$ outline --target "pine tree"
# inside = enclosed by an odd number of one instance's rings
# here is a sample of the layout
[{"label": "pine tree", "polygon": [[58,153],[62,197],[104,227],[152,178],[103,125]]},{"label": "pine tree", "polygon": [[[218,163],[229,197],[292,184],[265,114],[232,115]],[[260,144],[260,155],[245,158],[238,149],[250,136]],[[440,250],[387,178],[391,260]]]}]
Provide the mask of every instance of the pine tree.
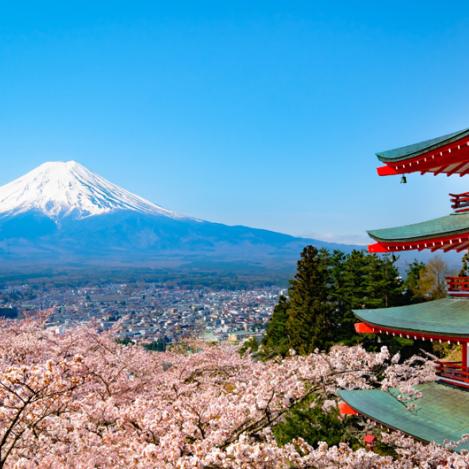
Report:
[{"label": "pine tree", "polygon": [[341,299],[335,316],[335,327],[338,341],[348,339],[355,334],[354,327],[354,323],[357,322],[352,310],[362,308],[366,306],[368,293],[367,289],[366,280],[368,274],[366,254],[360,251],[354,251],[346,257],[342,265],[341,284],[337,286],[336,295]]},{"label": "pine tree", "polygon": [[357,320],[352,310],[366,308],[379,308],[402,304],[403,298],[403,283],[395,266],[396,258],[387,256],[381,257],[368,254],[363,251],[354,250],[333,268],[341,272],[335,276],[335,281],[333,286],[336,306],[334,317],[334,335],[335,341],[344,341],[357,340],[354,325]]},{"label": "pine tree", "polygon": [[404,287],[402,279],[395,265],[397,258],[394,256],[386,256],[368,255],[369,267],[368,289],[369,293],[368,300],[366,307],[384,308],[403,304],[404,296],[403,298]]},{"label": "pine tree", "polygon": [[286,328],[286,324],[288,317],[288,313],[289,301],[285,296],[281,295],[278,303],[275,307],[271,318],[266,328],[266,331],[262,341],[262,344],[265,351],[266,355],[275,354],[286,355],[291,347]]},{"label": "pine tree", "polygon": [[297,265],[297,272],[290,285],[289,292],[290,304],[288,310],[288,318],[286,324],[286,329],[292,348],[301,354],[306,354],[318,349],[325,349],[331,344],[331,328],[334,309],[334,304],[331,300],[329,293],[331,284],[330,257],[327,250],[319,250],[312,246],[307,246],[303,251]]}]

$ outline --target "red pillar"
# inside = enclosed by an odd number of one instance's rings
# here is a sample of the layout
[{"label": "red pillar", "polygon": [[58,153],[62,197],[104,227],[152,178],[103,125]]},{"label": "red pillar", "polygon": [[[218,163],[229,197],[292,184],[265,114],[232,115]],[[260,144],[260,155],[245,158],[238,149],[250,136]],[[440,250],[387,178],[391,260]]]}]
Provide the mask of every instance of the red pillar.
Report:
[{"label": "red pillar", "polygon": [[463,342],[462,345],[462,366],[463,370],[468,370],[469,366],[468,359],[468,347],[469,343],[467,342]]}]

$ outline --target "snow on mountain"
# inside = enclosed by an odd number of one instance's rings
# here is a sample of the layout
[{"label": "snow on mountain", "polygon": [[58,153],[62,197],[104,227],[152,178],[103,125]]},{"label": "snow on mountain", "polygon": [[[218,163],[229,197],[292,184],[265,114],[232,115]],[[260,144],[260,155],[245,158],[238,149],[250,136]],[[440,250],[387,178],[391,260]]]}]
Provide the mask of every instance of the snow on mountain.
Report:
[{"label": "snow on mountain", "polygon": [[0,215],[15,215],[34,210],[39,211],[55,221],[68,216],[78,219],[82,219],[121,210],[138,212],[148,214],[161,215],[173,218],[181,218],[180,216],[130,192],[116,185],[93,173],[80,164],[74,161],[65,162],[48,162],[43,164],[21,177],[5,185],[0,187]]},{"label": "snow on mountain", "polygon": [[[249,265],[254,267],[293,264],[306,244],[311,243],[319,247],[337,249],[341,246],[245,226],[231,226],[178,215],[136,195],[98,176],[74,161],[45,163],[27,174],[5,185],[0,188],[0,264],[39,265],[97,264],[148,266],[176,266],[183,265],[204,267],[228,263],[234,263],[245,268]],[[350,247],[344,246],[344,250],[348,251]]]}]

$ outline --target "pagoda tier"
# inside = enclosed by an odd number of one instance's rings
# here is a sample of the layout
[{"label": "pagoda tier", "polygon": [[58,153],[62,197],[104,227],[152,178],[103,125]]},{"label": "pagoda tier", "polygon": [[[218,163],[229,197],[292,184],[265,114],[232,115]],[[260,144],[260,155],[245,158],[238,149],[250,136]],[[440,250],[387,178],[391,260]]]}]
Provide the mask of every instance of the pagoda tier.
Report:
[{"label": "pagoda tier", "polygon": [[379,160],[386,164],[376,169],[380,176],[384,176],[420,172],[421,174],[430,173],[436,174],[444,173],[449,176],[455,174],[463,175],[469,173],[469,129],[465,129],[451,134],[414,144],[387,151],[381,152],[376,154]]},{"label": "pagoda tier", "polygon": [[404,306],[375,309],[362,309],[353,311],[357,318],[375,329],[375,332],[388,332],[406,336],[411,338],[440,339],[455,342],[469,341],[469,300],[458,298],[446,298],[438,300]]},{"label": "pagoda tier", "polygon": [[410,250],[421,250],[428,249],[435,251],[440,249],[446,252],[453,250],[460,252],[469,248],[469,212],[457,213],[427,221],[398,227],[368,231],[369,236],[377,242],[368,246],[369,252],[377,253],[394,252]]},{"label": "pagoda tier", "polygon": [[439,300],[406,306],[377,309],[354,310],[354,314],[361,322],[354,325],[358,333],[382,334],[405,337],[411,339],[456,343],[461,345],[461,361],[457,362],[439,361],[438,372],[439,380],[446,383],[469,389],[469,300],[460,298],[448,298]]},{"label": "pagoda tier", "polygon": [[[422,397],[411,401],[415,408],[407,408],[404,403],[397,398],[398,393],[395,389],[388,392],[377,390],[370,390],[338,391],[339,396],[355,411],[393,429],[397,429],[418,439],[428,442],[433,441],[443,445],[446,441],[458,442],[464,435],[469,433],[469,392],[435,383],[428,383],[416,387],[417,391],[421,392]],[[455,451],[469,450],[469,440],[455,447]]]}]

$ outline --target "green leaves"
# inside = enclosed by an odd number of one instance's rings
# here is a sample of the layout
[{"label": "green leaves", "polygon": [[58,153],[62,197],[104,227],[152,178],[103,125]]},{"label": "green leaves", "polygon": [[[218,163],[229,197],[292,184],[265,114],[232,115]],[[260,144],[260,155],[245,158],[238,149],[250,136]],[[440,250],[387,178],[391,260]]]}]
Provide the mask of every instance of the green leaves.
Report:
[{"label": "green leaves", "polygon": [[322,350],[327,349],[331,342],[331,328],[335,306],[330,294],[331,282],[331,260],[328,250],[318,250],[312,246],[307,246],[303,251],[297,266],[297,272],[289,287],[289,306],[287,310],[286,332],[290,341],[290,346],[300,354],[307,354],[312,352],[316,349]]},{"label": "green leaves", "polygon": [[266,355],[278,354],[284,356],[292,349],[301,354],[308,354],[316,349],[327,350],[332,344],[340,342],[351,343],[363,340],[355,333],[353,325],[356,321],[352,309],[385,307],[401,304],[404,298],[404,285],[395,266],[396,257],[371,255],[363,251],[354,251],[347,255],[339,251],[319,250],[312,246],[307,246],[303,251],[297,265],[297,271],[290,285],[287,298],[281,296],[268,325],[263,342],[263,348]]},{"label": "green leaves", "polygon": [[286,297],[281,295],[278,303],[274,309],[271,319],[268,324],[266,329],[266,333],[263,340],[263,346],[265,351],[285,356],[288,352],[290,348],[290,342],[286,326],[288,315],[289,302]]},{"label": "green leaves", "polygon": [[314,447],[321,441],[325,441],[329,446],[337,445],[341,442],[354,442],[353,434],[354,430],[352,426],[340,419],[339,414],[336,407],[327,411],[323,409],[322,402],[317,396],[313,395],[310,399],[295,406],[287,413],[283,421],[273,427],[273,433],[278,444],[283,445],[289,443],[297,438],[301,438]]}]

